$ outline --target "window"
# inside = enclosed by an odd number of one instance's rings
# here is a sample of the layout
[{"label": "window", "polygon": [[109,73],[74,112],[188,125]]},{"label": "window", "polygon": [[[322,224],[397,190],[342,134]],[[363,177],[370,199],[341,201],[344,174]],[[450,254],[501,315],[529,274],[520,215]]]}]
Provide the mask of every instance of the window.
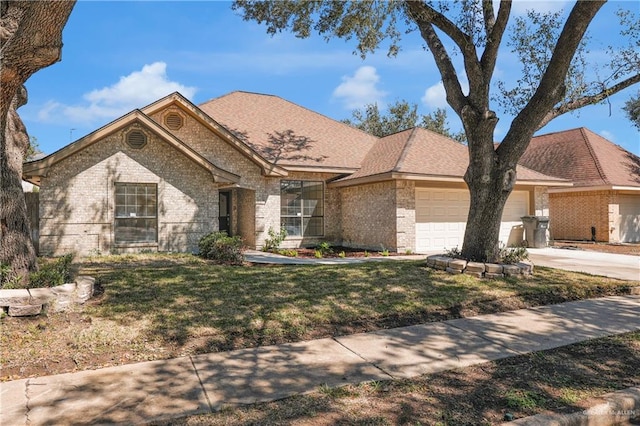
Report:
[{"label": "window", "polygon": [[323,222],[324,211],[323,182],[299,181],[293,181],[283,180],[281,183],[281,221],[289,236],[302,236],[307,237],[322,236],[324,233],[324,220]]},{"label": "window", "polygon": [[125,183],[115,183],[115,243],[152,243],[157,242],[157,184]]}]

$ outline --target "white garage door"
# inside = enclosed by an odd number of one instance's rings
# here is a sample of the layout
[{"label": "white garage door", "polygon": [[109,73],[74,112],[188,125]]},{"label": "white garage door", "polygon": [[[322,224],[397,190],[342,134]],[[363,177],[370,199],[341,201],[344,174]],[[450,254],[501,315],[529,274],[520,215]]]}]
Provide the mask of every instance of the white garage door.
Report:
[{"label": "white garage door", "polygon": [[620,238],[621,242],[635,243],[640,242],[640,196],[632,195],[620,196],[619,201],[620,225]]},{"label": "white garage door", "polygon": [[[421,253],[437,250],[449,249],[462,246],[470,201],[468,190],[440,189],[434,189],[416,188],[416,252]],[[508,199],[503,213],[500,240],[508,245],[522,242],[522,224],[521,217],[528,214],[528,191],[514,191]]]}]

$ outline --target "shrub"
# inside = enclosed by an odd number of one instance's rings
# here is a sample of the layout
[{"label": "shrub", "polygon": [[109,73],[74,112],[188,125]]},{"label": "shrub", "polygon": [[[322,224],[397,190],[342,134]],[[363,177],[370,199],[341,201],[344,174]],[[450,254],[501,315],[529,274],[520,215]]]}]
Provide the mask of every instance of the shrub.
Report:
[{"label": "shrub", "polygon": [[341,258],[345,258],[346,256],[346,255],[345,251],[341,251],[338,256]]},{"label": "shrub", "polygon": [[263,248],[263,251],[270,252],[278,252],[280,246],[287,236],[287,232],[285,228],[281,227],[278,233],[271,227],[267,230],[268,236],[265,240]]},{"label": "shrub", "polygon": [[241,238],[237,236],[232,237],[228,236],[226,232],[213,232],[201,238],[198,244],[201,257],[229,264],[242,264],[244,260],[243,247]]},{"label": "shrub", "polygon": [[322,251],[317,249],[314,252],[314,257],[318,259],[320,259],[324,257],[324,255]]},{"label": "shrub", "polygon": [[333,253],[333,250],[330,243],[326,242],[322,242],[316,247],[316,251],[319,251],[322,255],[323,256],[329,255]]},{"label": "shrub", "polygon": [[499,249],[499,256],[501,263],[508,264],[514,264],[526,259],[528,259],[528,252],[525,247],[511,247],[511,248],[501,245]]},{"label": "shrub", "polygon": [[445,256],[458,259],[463,259],[462,254],[460,249],[456,246],[455,248],[447,249],[445,249]]},{"label": "shrub", "polygon": [[74,256],[73,254],[67,254],[41,265],[38,271],[34,272],[29,275],[29,288],[38,288],[53,287],[67,283],[71,281],[71,266]]},{"label": "shrub", "polygon": [[292,249],[282,249],[278,251],[278,254],[289,257],[296,257],[298,256],[298,252],[296,250]]}]

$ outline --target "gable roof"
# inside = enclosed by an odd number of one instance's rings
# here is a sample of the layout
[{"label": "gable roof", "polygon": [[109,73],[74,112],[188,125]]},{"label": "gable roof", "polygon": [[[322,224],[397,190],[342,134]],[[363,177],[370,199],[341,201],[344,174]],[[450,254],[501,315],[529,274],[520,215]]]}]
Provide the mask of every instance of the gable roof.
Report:
[{"label": "gable roof", "polygon": [[144,114],[150,115],[171,105],[174,105],[190,115],[253,162],[262,169],[264,176],[287,176],[288,174],[286,170],[268,161],[262,156],[234,134],[208,115],[178,92],[175,92],[152,103],[141,109]]},{"label": "gable roof", "polygon": [[198,107],[272,163],[285,167],[289,170],[307,170],[315,168],[348,172],[358,170],[368,151],[377,143],[377,137],[276,96],[237,91],[208,101]]},{"label": "gable roof", "polygon": [[521,159],[521,163],[543,173],[572,180],[577,187],[640,187],[640,157],[639,157],[586,128],[582,127],[575,129],[547,134],[532,138],[528,148]]},{"label": "gable roof", "polygon": [[216,166],[139,110],[134,110],[84,137],[41,159],[24,163],[23,168],[23,178],[31,183],[39,184],[40,177],[45,176],[51,166],[63,160],[121,129],[135,122],[139,123],[157,135],[196,164],[211,173],[214,182],[236,183],[240,180],[239,176]]},{"label": "gable roof", "polygon": [[[399,178],[407,178],[423,180],[462,182],[469,162],[468,149],[463,145],[438,133],[422,128],[413,128],[381,138],[375,146],[369,151],[360,169],[353,174],[336,182],[338,186]],[[517,183],[534,185],[538,183],[546,185],[552,184],[566,186],[571,184],[567,181],[540,173],[519,165],[517,165]]]}]

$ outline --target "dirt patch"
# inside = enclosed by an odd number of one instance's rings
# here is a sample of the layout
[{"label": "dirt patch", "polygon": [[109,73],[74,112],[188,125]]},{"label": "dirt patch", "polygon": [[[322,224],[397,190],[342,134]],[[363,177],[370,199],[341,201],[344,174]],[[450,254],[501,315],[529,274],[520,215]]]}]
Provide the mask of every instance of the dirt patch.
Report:
[{"label": "dirt patch", "polygon": [[620,254],[640,256],[640,244],[617,244],[581,241],[554,241],[552,244],[553,247],[561,248],[569,250],[581,250],[598,252]]}]

